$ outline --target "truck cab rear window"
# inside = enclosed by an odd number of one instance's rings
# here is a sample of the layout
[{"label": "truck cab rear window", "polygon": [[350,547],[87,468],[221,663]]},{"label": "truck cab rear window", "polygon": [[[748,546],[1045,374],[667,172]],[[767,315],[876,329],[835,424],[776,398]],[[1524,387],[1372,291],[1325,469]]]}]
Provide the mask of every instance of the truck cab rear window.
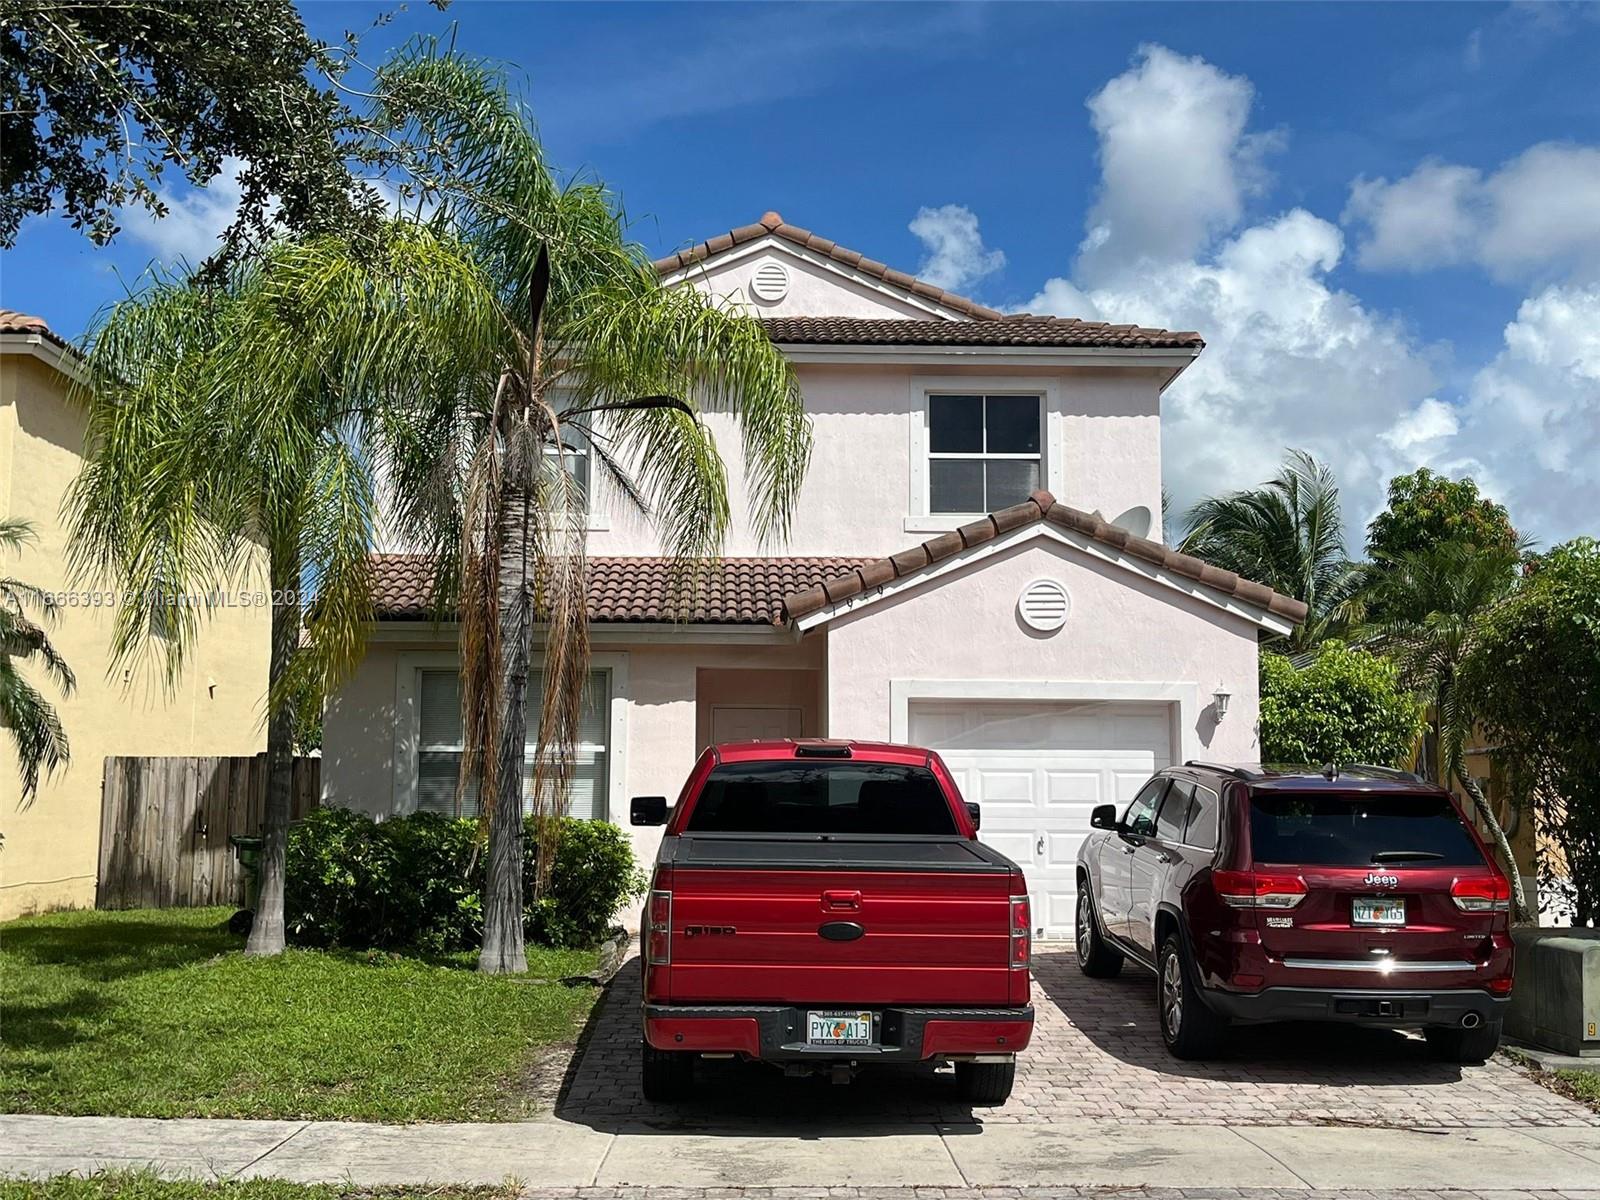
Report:
[{"label": "truck cab rear window", "polygon": [[712,770],[689,816],[686,833],[950,835],[958,832],[948,803],[934,775],[927,768],[848,761],[832,762],[782,762],[723,764]]},{"label": "truck cab rear window", "polygon": [[1331,866],[1480,866],[1484,859],[1454,806],[1443,795],[1376,795],[1356,793],[1257,793],[1249,798],[1252,858],[1256,863]]}]

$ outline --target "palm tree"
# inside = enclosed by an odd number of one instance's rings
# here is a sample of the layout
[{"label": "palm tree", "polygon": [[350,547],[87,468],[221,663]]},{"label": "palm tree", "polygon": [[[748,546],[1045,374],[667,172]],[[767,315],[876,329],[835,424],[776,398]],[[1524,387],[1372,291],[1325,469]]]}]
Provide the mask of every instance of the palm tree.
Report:
[{"label": "palm tree", "polygon": [[[680,600],[690,598],[699,564],[719,553],[730,522],[726,466],[701,413],[726,410],[737,420],[754,527],[763,538],[784,536],[810,454],[810,428],[794,373],[755,320],[691,288],[664,289],[641,248],[627,239],[625,221],[613,197],[597,183],[559,184],[523,111],[497,71],[420,44],[382,69],[379,88],[392,142],[416,148],[400,162],[432,209],[432,227],[455,230],[488,285],[473,327],[499,330],[499,339],[455,338],[433,401],[413,407],[404,423],[413,441],[391,464],[397,530],[437,561],[436,604],[460,611],[465,750],[459,788],[476,790],[489,829],[482,971],[524,972],[522,871],[524,800],[537,818],[537,889],[548,876],[569,780],[588,665],[584,553],[587,497],[568,470],[570,446],[578,445],[609,489],[654,524],[665,552],[680,564]],[[534,641],[543,641],[531,785],[524,785]]]},{"label": "palm tree", "polygon": [[[263,955],[283,951],[284,852],[290,811],[295,711],[354,667],[371,610],[368,556],[374,540],[375,471],[396,438],[381,406],[385,397],[425,376],[434,317],[466,336],[477,299],[462,307],[460,272],[419,269],[439,255],[438,239],[400,221],[360,240],[360,274],[322,274],[314,298],[285,291],[280,280],[327,261],[332,240],[276,244],[257,260],[237,265],[220,282],[158,276],[146,290],[113,307],[92,329],[85,351],[86,378],[78,393],[88,412],[85,465],[68,495],[73,527],[69,560],[80,578],[114,579],[123,600],[114,617],[111,652],[114,666],[152,660],[169,685],[179,679],[208,610],[194,598],[265,582],[272,597],[266,714],[268,775],[258,907],[245,953]],[[320,322],[323,309],[341,305],[345,323]],[[357,243],[336,240],[347,256]]]},{"label": "palm tree", "polygon": [[1430,708],[1436,759],[1427,765],[1432,776],[1447,785],[1454,778],[1466,792],[1504,859],[1519,918],[1528,911],[1519,873],[1506,835],[1482,791],[1465,767],[1465,744],[1476,720],[1457,685],[1459,668],[1475,646],[1490,612],[1511,594],[1516,586],[1520,549],[1481,546],[1453,539],[1385,561],[1370,583],[1374,608],[1385,615],[1381,622],[1362,626],[1360,632],[1372,647],[1391,656],[1399,667],[1402,679]]},{"label": "palm tree", "polygon": [[[21,774],[23,803],[27,803],[36,793],[41,771],[52,773],[68,763],[70,756],[68,740],[53,706],[20,674],[17,663],[36,661],[65,698],[76,688],[74,674],[52,644],[44,628],[29,617],[29,610],[37,611],[46,624],[58,616],[56,601],[41,589],[12,577],[0,577],[0,726],[5,727],[15,747]],[[17,553],[34,538],[30,523],[12,518],[0,518],[0,547]]]},{"label": "palm tree", "polygon": [[1285,640],[1291,653],[1311,649],[1339,631],[1353,616],[1357,574],[1346,554],[1337,485],[1331,471],[1304,451],[1291,451],[1277,476],[1259,487],[1201,500],[1187,514],[1187,532],[1178,549],[1305,602],[1309,611],[1306,621]]}]

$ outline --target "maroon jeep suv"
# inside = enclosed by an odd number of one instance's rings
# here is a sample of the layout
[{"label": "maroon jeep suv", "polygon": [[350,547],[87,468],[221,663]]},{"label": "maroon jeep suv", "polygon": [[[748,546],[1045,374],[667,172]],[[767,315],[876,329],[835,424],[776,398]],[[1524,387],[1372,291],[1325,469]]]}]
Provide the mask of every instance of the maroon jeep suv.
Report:
[{"label": "maroon jeep suv", "polygon": [[1096,807],[1077,865],[1076,949],[1080,967],[1087,976],[1111,977],[1128,958],[1156,972],[1162,1037],[1179,1058],[1203,1058],[1215,1053],[1230,1022],[1329,1021],[1421,1030],[1436,1053],[1453,1062],[1480,1062],[1495,1052],[1514,979],[1508,882],[1449,793],[1408,773],[1375,767],[1261,768],[1191,762],[1156,774],[1120,815],[1111,804]]}]

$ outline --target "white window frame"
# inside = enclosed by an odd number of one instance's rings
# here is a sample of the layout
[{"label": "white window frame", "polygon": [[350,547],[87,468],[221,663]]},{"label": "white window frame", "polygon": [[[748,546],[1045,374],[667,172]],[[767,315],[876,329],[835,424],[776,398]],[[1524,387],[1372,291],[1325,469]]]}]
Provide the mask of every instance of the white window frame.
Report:
[{"label": "white window frame", "polygon": [[[611,530],[610,512],[600,501],[600,490],[597,484],[598,476],[595,457],[591,449],[582,452],[587,459],[588,473],[586,503],[586,530],[592,532],[602,532]],[[571,392],[556,388],[549,393],[547,399],[553,409],[558,409],[566,404],[572,397]],[[546,445],[544,449],[545,456],[552,457],[557,454],[556,447]],[[569,446],[564,453],[576,453]]]},{"label": "white window frame", "polygon": [[[1062,430],[1062,409],[1059,378],[974,375],[970,376],[913,376],[910,381],[908,460],[909,491],[904,529],[908,532],[938,532],[954,529],[986,514],[982,513],[932,513],[931,506],[930,397],[935,394],[1019,395],[1036,396],[1040,401],[1040,485],[1058,496],[1063,493],[1062,456],[1058,449]],[[940,454],[939,457],[960,458],[1031,459],[1033,455]]]},{"label": "white window frame", "polygon": [[[449,650],[405,653],[396,656],[395,712],[392,791],[390,815],[408,815],[416,811],[420,739],[420,678],[423,671],[459,670],[459,654]],[[626,810],[626,751],[628,696],[628,655],[624,653],[592,653],[590,669],[609,672],[609,692],[607,778],[604,813],[597,819],[613,820]],[[537,652],[531,657],[530,687],[536,686],[543,659]]]}]

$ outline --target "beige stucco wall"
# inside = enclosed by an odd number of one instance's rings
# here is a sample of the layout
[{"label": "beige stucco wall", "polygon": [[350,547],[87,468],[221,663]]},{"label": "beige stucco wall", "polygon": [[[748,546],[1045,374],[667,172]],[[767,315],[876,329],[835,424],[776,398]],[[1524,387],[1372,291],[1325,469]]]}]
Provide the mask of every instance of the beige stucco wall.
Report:
[{"label": "beige stucco wall", "polygon": [[[1161,462],[1159,380],[1155,373],[1087,368],[1047,371],[1036,368],[838,364],[801,364],[797,369],[814,432],[814,450],[788,541],[781,546],[762,545],[750,527],[738,428],[727,414],[712,412],[705,418],[728,465],[733,525],[724,551],[731,555],[763,554],[884,556],[916,543],[940,527],[936,519],[917,518],[923,482],[914,474],[913,423],[923,421],[923,398],[933,380],[961,381],[957,387],[1042,387],[1049,407],[1045,430],[1046,485],[1065,503],[1115,519],[1137,505],[1151,510],[1150,537],[1160,537]],[[602,484],[596,502],[605,527],[590,534],[589,553],[615,555],[659,554],[658,544],[647,525]]]},{"label": "beige stucco wall", "polygon": [[[0,919],[50,908],[85,906],[93,904],[98,857],[102,763],[107,755],[243,755],[264,748],[259,713],[265,686],[269,618],[265,608],[220,610],[198,642],[190,668],[171,695],[145,671],[125,685],[121,673],[107,679],[110,612],[69,606],[49,635],[77,676],[78,692],[64,701],[36,668],[22,668],[30,681],[55,703],[69,741],[73,761],[64,771],[43,782],[35,799],[22,809],[15,752],[8,738],[0,737]],[[27,353],[0,353],[0,516],[30,520],[38,537],[23,553],[0,562],[0,572],[53,591],[76,591],[65,566],[66,533],[59,513],[62,496],[79,469],[84,430],[84,414],[68,403],[68,382],[57,370]]]},{"label": "beige stucco wall", "polygon": [[[827,698],[831,731],[837,735],[886,738],[898,736],[894,687],[971,681],[973,697],[1165,700],[1177,705],[1177,759],[1202,755],[1226,761],[1255,761],[1259,756],[1256,725],[1259,713],[1256,628],[1245,620],[1116,564],[1106,562],[1042,535],[837,619],[826,628],[830,647]],[[1063,583],[1072,604],[1066,626],[1051,635],[1027,628],[1016,612],[1022,588],[1042,576]],[[1213,696],[1220,686],[1232,693],[1228,714],[1217,723]]]}]

